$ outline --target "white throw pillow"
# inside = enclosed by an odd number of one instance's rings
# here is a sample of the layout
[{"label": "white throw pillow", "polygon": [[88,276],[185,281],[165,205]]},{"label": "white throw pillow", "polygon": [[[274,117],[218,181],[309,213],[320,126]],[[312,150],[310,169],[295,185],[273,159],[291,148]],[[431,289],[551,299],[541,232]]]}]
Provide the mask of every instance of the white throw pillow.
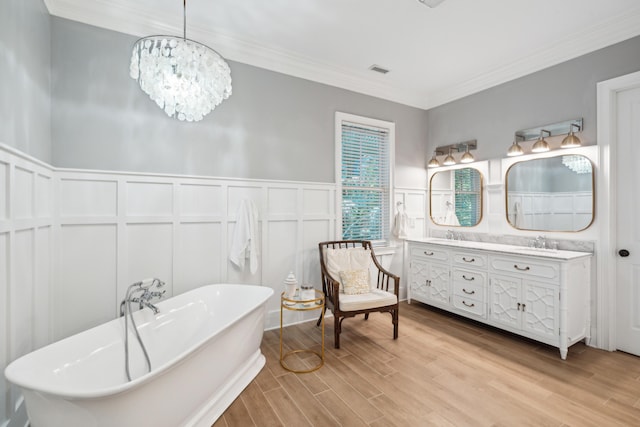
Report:
[{"label": "white throw pillow", "polygon": [[341,282],[344,288],[344,293],[348,295],[367,294],[370,290],[370,280],[369,271],[360,269],[361,270],[351,270],[341,271],[340,274]]}]

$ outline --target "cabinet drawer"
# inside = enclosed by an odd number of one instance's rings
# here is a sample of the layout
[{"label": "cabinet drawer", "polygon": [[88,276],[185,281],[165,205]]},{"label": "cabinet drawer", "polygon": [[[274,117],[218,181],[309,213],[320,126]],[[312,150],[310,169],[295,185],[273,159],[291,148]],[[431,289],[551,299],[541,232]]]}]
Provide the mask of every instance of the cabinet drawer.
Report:
[{"label": "cabinet drawer", "polygon": [[487,264],[487,255],[475,253],[459,252],[454,252],[453,257],[454,263],[461,266],[469,267],[482,268],[486,268]]},{"label": "cabinet drawer", "polygon": [[485,291],[485,287],[483,285],[470,283],[463,283],[456,280],[453,285],[453,291],[454,295],[464,298],[469,298],[481,301],[485,301],[484,295]]},{"label": "cabinet drawer", "polygon": [[555,281],[558,281],[559,277],[559,266],[555,263],[546,263],[524,258],[516,258],[490,257],[490,266],[496,271],[505,272],[518,275],[522,277],[534,277],[548,279]]},{"label": "cabinet drawer", "polygon": [[485,304],[474,299],[457,295],[453,295],[453,303],[454,307],[460,310],[465,311],[485,318]]},{"label": "cabinet drawer", "polygon": [[483,286],[486,281],[486,274],[482,272],[479,272],[471,270],[465,270],[456,268],[453,272],[453,278],[454,282],[459,282],[465,284]]},{"label": "cabinet drawer", "polygon": [[418,246],[416,247],[412,247],[411,252],[412,257],[416,256],[432,260],[445,261],[449,261],[449,255],[448,251],[440,248],[436,248],[429,246]]}]

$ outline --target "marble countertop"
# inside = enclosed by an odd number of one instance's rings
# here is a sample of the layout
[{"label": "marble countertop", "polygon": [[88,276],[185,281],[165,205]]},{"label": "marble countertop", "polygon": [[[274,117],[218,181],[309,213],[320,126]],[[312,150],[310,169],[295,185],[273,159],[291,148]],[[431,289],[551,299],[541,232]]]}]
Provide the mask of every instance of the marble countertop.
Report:
[{"label": "marble countertop", "polygon": [[485,242],[458,240],[453,240],[438,238],[411,238],[406,241],[410,242],[425,243],[476,250],[484,250],[509,254],[514,255],[520,255],[540,257],[547,259],[568,260],[579,259],[577,258],[592,256],[593,254],[589,252],[581,252],[564,250],[544,249],[533,248],[522,246]]}]

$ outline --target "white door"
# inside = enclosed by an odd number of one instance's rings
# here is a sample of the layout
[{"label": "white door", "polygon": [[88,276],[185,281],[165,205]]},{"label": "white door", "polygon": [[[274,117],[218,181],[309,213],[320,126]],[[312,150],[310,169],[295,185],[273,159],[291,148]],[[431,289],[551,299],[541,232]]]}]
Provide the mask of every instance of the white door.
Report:
[{"label": "white door", "polygon": [[619,92],[617,96],[617,123],[613,124],[617,131],[617,163],[615,168],[617,176],[617,244],[616,327],[616,345],[618,349],[640,356],[640,87]]}]

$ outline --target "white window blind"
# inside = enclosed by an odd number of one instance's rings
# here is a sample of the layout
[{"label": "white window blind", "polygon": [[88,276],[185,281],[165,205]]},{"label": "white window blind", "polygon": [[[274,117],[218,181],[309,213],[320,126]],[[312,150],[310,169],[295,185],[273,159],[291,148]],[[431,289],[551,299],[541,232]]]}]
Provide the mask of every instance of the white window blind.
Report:
[{"label": "white window blind", "polygon": [[381,128],[342,121],[341,126],[341,173],[342,195],[342,239],[360,239],[369,240],[379,243],[384,242],[388,237],[389,229],[390,203],[390,131],[386,128]]}]

